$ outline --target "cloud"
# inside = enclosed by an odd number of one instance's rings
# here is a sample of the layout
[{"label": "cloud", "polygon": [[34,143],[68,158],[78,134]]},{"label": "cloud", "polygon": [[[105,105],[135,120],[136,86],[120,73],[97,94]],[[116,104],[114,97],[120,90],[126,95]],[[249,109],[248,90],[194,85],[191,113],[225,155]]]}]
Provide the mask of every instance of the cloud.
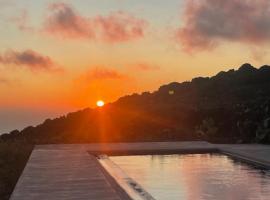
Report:
[{"label": "cloud", "polygon": [[110,80],[117,79],[124,79],[126,76],[113,69],[106,68],[102,67],[97,67],[87,72],[85,76],[87,80],[107,80],[112,79]]},{"label": "cloud", "polygon": [[8,80],[4,78],[1,78],[0,76],[0,85],[3,84],[9,84],[9,80]]},{"label": "cloud", "polygon": [[66,4],[62,3],[57,3],[49,5],[49,7],[50,13],[46,19],[45,24],[44,30],[49,34],[63,37],[68,38],[83,38],[94,39],[95,37],[95,33],[93,24],[92,20],[83,17],[76,13],[73,8]]},{"label": "cloud", "polygon": [[42,70],[47,71],[53,71],[58,70],[55,63],[52,61],[50,57],[46,56],[44,56],[32,50],[28,50],[22,51],[21,52],[12,50],[8,50],[2,55],[0,55],[0,63],[7,65],[25,66],[26,67],[33,71],[38,71]]},{"label": "cloud", "polygon": [[10,21],[16,24],[19,30],[24,31],[33,32],[35,31],[34,27],[30,26],[29,23],[29,13],[25,10],[24,10],[16,17],[11,18]]},{"label": "cloud", "polygon": [[101,38],[105,41],[113,43],[116,42],[123,42],[131,40],[140,38],[144,36],[144,30],[146,23],[144,20],[138,19],[131,15],[123,12],[118,11],[120,12],[115,12],[111,14],[108,16],[99,16],[94,19],[95,23],[99,29]]},{"label": "cloud", "polygon": [[176,37],[186,51],[210,50],[216,47],[220,42],[225,41],[238,42],[255,45],[262,44],[270,41],[270,0],[230,0],[226,1],[222,0],[187,0],[184,12],[182,26],[177,30]]},{"label": "cloud", "polygon": [[153,71],[160,70],[160,67],[159,66],[146,63],[141,62],[143,63],[138,63],[134,65],[132,65],[132,68],[136,70],[145,71]]},{"label": "cloud", "polygon": [[107,16],[86,17],[82,16],[75,11],[69,4],[62,3],[49,4],[49,14],[46,18],[44,25],[44,31],[50,35],[68,39],[83,39],[96,40],[110,43],[119,42],[124,42],[140,38],[144,36],[144,30],[146,23],[144,20],[136,18],[130,14],[123,12],[114,12]]}]

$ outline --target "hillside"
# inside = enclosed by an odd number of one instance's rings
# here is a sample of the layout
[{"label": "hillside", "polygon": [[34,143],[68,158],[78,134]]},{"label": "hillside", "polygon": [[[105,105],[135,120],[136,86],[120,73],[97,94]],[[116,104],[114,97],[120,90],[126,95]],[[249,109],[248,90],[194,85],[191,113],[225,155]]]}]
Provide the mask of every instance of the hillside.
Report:
[{"label": "hillside", "polygon": [[226,72],[221,72],[214,76],[209,78],[198,77],[189,82],[178,83],[176,82],[162,86],[156,91],[152,93],[147,92],[123,97],[113,103],[109,104],[102,108],[92,109],[89,108],[54,119],[47,119],[41,124],[35,127],[28,127],[21,131],[16,130],[1,136],[2,141],[13,140],[24,140],[35,144],[52,143],[78,143],[101,142],[124,142],[147,141],[184,140],[206,140],[214,142],[236,142],[240,143],[251,142],[270,143],[270,66],[263,66],[258,69],[248,64],[244,64],[237,70],[230,70]]}]

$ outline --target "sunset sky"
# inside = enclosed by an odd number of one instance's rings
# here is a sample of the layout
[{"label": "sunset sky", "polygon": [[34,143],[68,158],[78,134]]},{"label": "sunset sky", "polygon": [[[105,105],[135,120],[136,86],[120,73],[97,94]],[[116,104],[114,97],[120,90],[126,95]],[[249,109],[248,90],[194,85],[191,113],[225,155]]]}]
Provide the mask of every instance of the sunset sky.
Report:
[{"label": "sunset sky", "polygon": [[222,70],[235,69],[244,63],[249,62],[258,67],[264,64],[269,64],[270,57],[268,53],[270,37],[270,0],[119,0],[68,0],[64,1],[40,0],[0,0],[0,133],[23,127],[40,123],[47,118],[56,116],[87,107],[95,107],[96,101],[101,99],[107,102],[115,101],[121,96],[134,93],[157,90],[160,85],[175,81],[180,82],[192,79],[197,76],[211,76]]}]

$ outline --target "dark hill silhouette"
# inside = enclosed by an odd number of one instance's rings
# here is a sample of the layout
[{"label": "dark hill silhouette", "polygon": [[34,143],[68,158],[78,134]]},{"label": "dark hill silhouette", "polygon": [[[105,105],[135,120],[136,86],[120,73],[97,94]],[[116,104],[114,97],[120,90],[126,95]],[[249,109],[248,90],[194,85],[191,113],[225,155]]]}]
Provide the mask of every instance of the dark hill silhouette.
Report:
[{"label": "dark hill silhouette", "polygon": [[147,92],[125,96],[113,103],[109,104],[102,108],[92,109],[89,108],[60,117],[52,120],[48,119],[42,124],[35,127],[28,127],[20,132],[16,130],[1,136],[1,140],[25,140],[35,143],[78,143],[101,142],[124,142],[147,141],[184,140],[208,140],[214,142],[253,142],[270,143],[270,66],[263,66],[258,69],[249,64],[244,64],[237,70],[230,70],[226,72],[221,72],[211,78],[205,77],[201,77],[195,78],[190,82],[177,83],[177,82],[162,86],[156,91],[152,93]]}]

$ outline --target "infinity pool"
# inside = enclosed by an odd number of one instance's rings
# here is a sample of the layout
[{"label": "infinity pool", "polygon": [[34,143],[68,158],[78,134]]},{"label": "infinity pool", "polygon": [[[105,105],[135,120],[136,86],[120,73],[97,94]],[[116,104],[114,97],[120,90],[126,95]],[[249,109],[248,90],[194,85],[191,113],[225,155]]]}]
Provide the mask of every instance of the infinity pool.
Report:
[{"label": "infinity pool", "polygon": [[150,155],[140,156],[114,156],[109,158],[127,173],[127,174],[137,182],[157,200],[270,200],[270,171],[259,169],[243,163],[234,161],[230,157],[220,154],[190,154],[186,155],[164,155],[154,156]]}]

